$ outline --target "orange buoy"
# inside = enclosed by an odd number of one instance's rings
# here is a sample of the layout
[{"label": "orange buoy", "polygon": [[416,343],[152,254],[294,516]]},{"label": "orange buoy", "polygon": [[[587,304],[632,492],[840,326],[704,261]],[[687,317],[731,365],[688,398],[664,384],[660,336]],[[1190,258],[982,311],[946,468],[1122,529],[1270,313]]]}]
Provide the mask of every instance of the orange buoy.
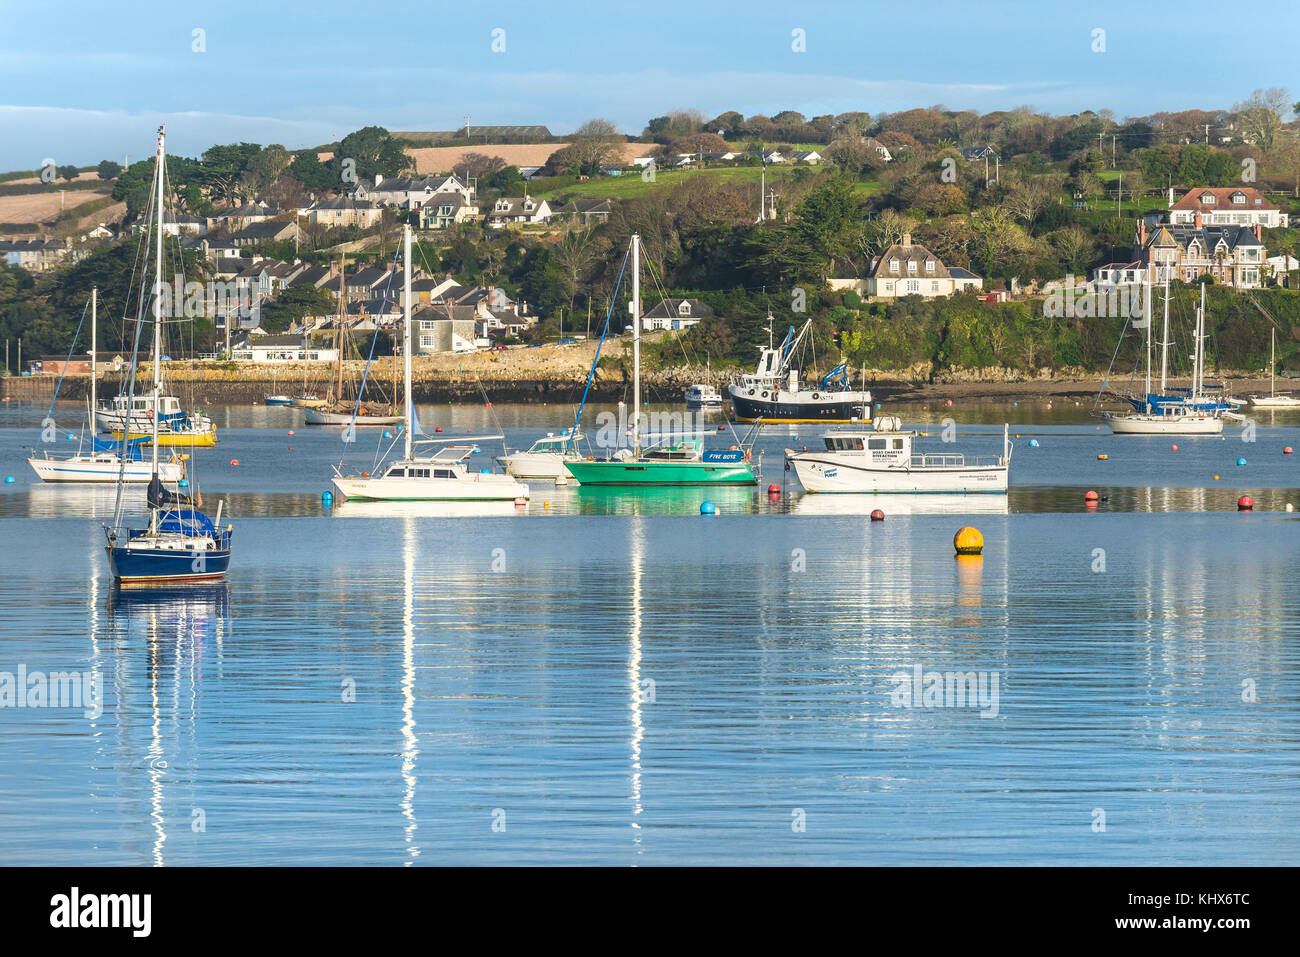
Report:
[{"label": "orange buoy", "polygon": [[1237,505],[1238,511],[1249,511],[1253,510],[1253,499],[1249,496],[1243,496],[1238,499]]},{"label": "orange buoy", "polygon": [[1288,446],[1283,448],[1283,454],[1289,455],[1294,453],[1292,447]]},{"label": "orange buoy", "polygon": [[366,478],[368,479],[370,477],[370,473],[366,471],[362,471],[362,478]]},{"label": "orange buoy", "polygon": [[240,464],[238,459],[231,459],[228,464],[233,467],[237,467]]},{"label": "orange buoy", "polygon": [[773,483],[768,486],[768,490],[769,494],[779,494],[782,488],[777,484]]},{"label": "orange buoy", "polygon": [[288,434],[289,436],[293,436],[295,435],[295,431],[293,430],[288,430]]},{"label": "orange buoy", "polygon": [[1176,444],[1172,444],[1174,445],[1171,445],[1171,451],[1175,451],[1174,452],[1178,451],[1178,447]]},{"label": "orange buoy", "polygon": [[1085,493],[1084,500],[1087,502],[1095,502],[1099,500],[1098,492],[1090,490]]},{"label": "orange buoy", "polygon": [[964,526],[955,533],[953,542],[957,555],[980,555],[984,544],[982,536],[978,529],[971,526]]},{"label": "orange buoy", "polygon": [[873,522],[880,522],[884,521],[885,517],[883,510],[879,509],[874,509],[870,514],[870,520]]}]

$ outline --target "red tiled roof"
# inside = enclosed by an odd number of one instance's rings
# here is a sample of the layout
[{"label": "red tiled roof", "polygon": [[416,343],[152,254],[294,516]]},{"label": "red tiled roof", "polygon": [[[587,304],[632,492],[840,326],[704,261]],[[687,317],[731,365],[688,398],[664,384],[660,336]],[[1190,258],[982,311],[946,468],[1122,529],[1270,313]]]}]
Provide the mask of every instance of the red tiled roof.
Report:
[{"label": "red tiled roof", "polygon": [[[1220,188],[1207,187],[1190,190],[1171,208],[1175,210],[1196,210],[1200,211],[1241,208],[1266,211],[1275,211],[1280,208],[1262,196],[1253,187],[1226,187]],[[1230,197],[1237,193],[1243,194],[1247,201],[1243,204],[1233,204]],[[1202,203],[1200,197],[1207,193],[1215,195],[1215,202],[1211,204]]]}]

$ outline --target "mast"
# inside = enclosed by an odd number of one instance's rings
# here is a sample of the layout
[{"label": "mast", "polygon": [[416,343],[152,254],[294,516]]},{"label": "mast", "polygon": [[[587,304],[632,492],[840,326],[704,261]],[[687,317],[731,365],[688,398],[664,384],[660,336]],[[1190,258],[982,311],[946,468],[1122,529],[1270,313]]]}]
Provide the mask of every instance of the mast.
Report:
[{"label": "mast", "polygon": [[1167,370],[1167,357],[1169,341],[1168,336],[1169,306],[1169,283],[1168,274],[1166,273],[1165,281],[1162,334],[1161,363],[1160,394],[1164,395],[1166,390]]},{"label": "mast", "polygon": [[1205,287],[1203,282],[1201,288],[1201,300],[1197,315],[1195,342],[1193,389],[1193,401],[1199,398],[1201,391],[1201,384],[1203,377],[1203,340],[1205,297]]},{"label": "mast", "polygon": [[[152,423],[153,430],[152,453],[152,472],[156,480],[159,470],[159,422],[161,415],[161,330],[164,319],[161,293],[163,286],[163,258],[162,251],[163,241],[165,138],[165,127],[160,127],[157,141],[156,170],[156,213],[157,243],[155,253],[155,264],[156,276],[154,290],[155,299],[154,358],[154,397]],[[124,428],[124,439],[129,445],[130,431],[130,411],[128,407]],[[156,524],[156,510],[151,510],[150,522],[152,531]]]},{"label": "mast", "polygon": [[414,417],[413,413],[412,392],[411,283],[412,234],[409,223],[404,228],[404,255],[403,314],[404,320],[403,343],[405,386],[404,412],[405,418],[405,459],[409,461],[412,456],[412,434]]},{"label": "mast", "polygon": [[[92,315],[92,324],[90,345],[91,371],[91,381],[89,401],[90,407],[90,430],[93,436],[96,425],[94,417],[97,397],[97,287],[92,287],[91,311]],[[127,428],[128,434],[126,438],[129,442],[129,425]]]},{"label": "mast", "polygon": [[1270,397],[1275,396],[1275,328],[1271,328],[1270,345]]},{"label": "mast", "polygon": [[638,457],[640,452],[639,439],[640,399],[640,335],[641,329],[639,265],[639,234],[633,234],[631,238],[632,244],[632,302],[633,324],[633,386],[633,451]]},{"label": "mast", "polygon": [[345,309],[345,274],[346,260],[345,256],[341,256],[340,267],[339,298],[339,305],[335,341],[337,353],[337,390],[335,394],[335,401],[342,404],[343,356],[343,321]]},{"label": "mast", "polygon": [[1152,343],[1151,312],[1151,285],[1148,279],[1144,307],[1146,348],[1146,392],[1148,397],[1147,404],[1150,405],[1150,398],[1152,383]]}]

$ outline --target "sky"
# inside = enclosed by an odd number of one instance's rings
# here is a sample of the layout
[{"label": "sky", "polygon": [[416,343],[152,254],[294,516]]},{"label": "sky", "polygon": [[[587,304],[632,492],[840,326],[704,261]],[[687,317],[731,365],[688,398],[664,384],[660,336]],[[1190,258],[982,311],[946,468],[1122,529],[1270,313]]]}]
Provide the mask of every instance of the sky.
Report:
[{"label": "sky", "polygon": [[542,124],[559,135],[598,115],[637,135],[649,118],[682,108],[770,115],[789,108],[810,116],[856,110],[874,113],[937,105],[984,112],[1027,105],[1056,114],[1108,108],[1120,118],[1163,110],[1230,108],[1257,88],[1288,87],[1300,98],[1300,81],[1280,43],[1300,26],[1300,4],[1273,4],[1263,36],[1256,15],[1216,0],[1186,0],[1182,3],[929,0],[922,2],[682,2],[667,0],[424,3],[288,2],[122,0],[112,4],[0,0],[0,170],[37,169],[47,159],[79,165],[149,155],[157,125],[167,123],[169,152],[195,156],[214,143],[249,141],[294,149],[331,142],[364,125],[381,125],[393,130],[450,130],[464,125]]}]

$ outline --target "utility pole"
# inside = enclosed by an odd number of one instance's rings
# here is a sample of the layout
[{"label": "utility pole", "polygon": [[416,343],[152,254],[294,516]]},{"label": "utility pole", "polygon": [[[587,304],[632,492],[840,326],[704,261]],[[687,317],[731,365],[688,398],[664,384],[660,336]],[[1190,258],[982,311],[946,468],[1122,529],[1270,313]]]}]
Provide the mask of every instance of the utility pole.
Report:
[{"label": "utility pole", "polygon": [[1117,205],[1117,218],[1122,214],[1122,173],[1120,173],[1118,182]]},{"label": "utility pole", "polygon": [[1209,134],[1210,124],[1205,124],[1205,142],[1208,146],[1208,138]]},{"label": "utility pole", "polygon": [[1103,140],[1104,136],[1104,132],[1099,132],[1099,151],[1104,153]]},{"label": "utility pole", "polygon": [[1116,144],[1117,136],[1114,134],[1112,134],[1112,169],[1116,168]]},{"label": "utility pole", "polygon": [[986,177],[985,186],[987,190],[990,184],[989,163],[989,158],[987,153],[985,155]]},{"label": "utility pole", "polygon": [[1000,185],[1000,154],[995,154],[995,177],[994,179],[995,185]]}]

